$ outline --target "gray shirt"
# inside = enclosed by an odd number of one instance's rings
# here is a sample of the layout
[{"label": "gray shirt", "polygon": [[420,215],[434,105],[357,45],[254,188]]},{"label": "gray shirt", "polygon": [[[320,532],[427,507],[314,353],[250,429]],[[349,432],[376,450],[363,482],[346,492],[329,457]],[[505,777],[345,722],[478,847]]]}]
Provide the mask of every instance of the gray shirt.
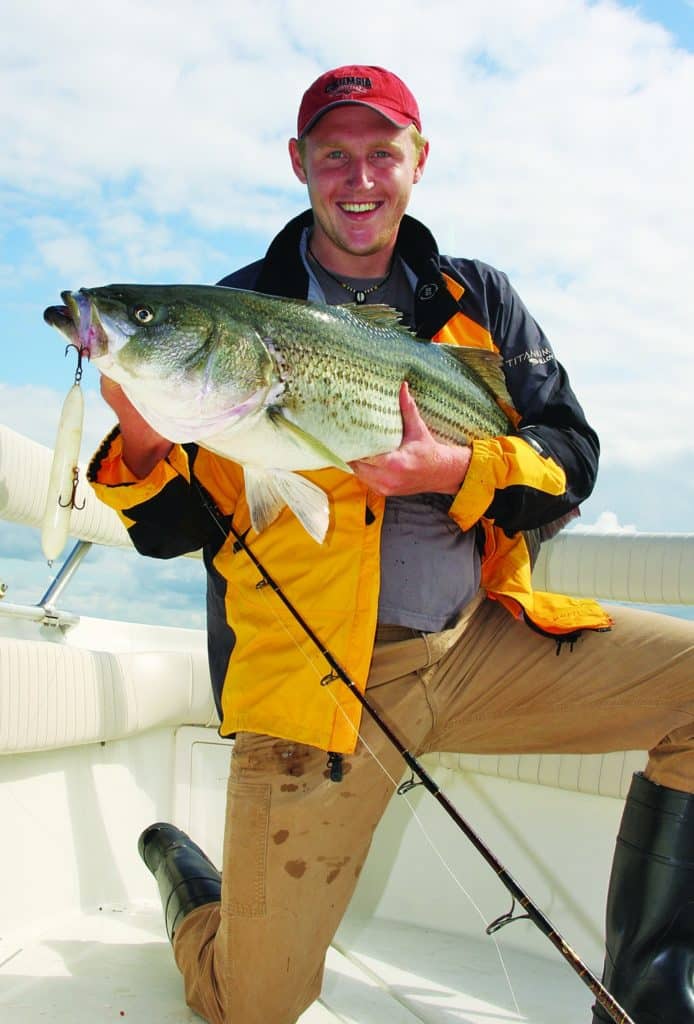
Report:
[{"label": "gray shirt", "polygon": [[[451,624],[460,610],[478,591],[480,580],[480,558],[474,529],[463,533],[448,513],[453,497],[434,493],[387,498],[381,538],[381,574],[378,623],[404,626],[425,632],[438,631]],[[412,325],[414,321],[414,290],[416,278],[400,258],[396,257],[391,274],[385,282],[366,296],[367,303],[384,303],[400,311],[404,323]],[[338,283],[308,256],[305,236],[302,247],[302,253],[310,278],[309,299],[335,304],[355,301],[351,291],[367,291],[379,281],[340,277],[348,288]]]}]

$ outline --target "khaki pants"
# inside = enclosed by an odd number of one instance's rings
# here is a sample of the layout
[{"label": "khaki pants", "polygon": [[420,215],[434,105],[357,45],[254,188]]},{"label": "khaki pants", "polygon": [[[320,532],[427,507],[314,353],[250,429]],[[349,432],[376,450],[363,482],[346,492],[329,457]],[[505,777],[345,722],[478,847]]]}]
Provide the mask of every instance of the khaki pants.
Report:
[{"label": "khaki pants", "polygon": [[[376,646],[368,688],[370,702],[412,752],[455,751],[475,753],[600,752],[628,749],[649,749],[647,776],[658,784],[694,792],[694,630],[692,623],[624,608],[614,608],[615,627],[610,633],[584,633],[573,648],[562,648],[511,617],[493,601],[475,600],[452,631],[389,642],[387,633]],[[405,765],[366,712],[356,753],[345,757],[343,782],[330,782],[325,751],[260,735],[240,734],[234,746],[228,792],[221,903],[201,907],[187,916],[175,936],[174,953],[184,977],[188,1004],[213,1024],[291,1024],[320,993],[325,952],[349,902],[376,827],[395,787],[385,772],[399,781]]]}]

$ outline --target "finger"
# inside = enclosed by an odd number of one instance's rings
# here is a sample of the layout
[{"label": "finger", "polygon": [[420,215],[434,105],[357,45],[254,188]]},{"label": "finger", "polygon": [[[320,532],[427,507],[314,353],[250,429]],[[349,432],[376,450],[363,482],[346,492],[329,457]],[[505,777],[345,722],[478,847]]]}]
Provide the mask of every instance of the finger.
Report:
[{"label": "finger", "polygon": [[116,414],[121,422],[125,416],[132,416],[136,411],[120,385],[115,381],[101,374],[100,387],[101,394],[104,400]]},{"label": "finger", "polygon": [[369,488],[378,476],[378,472],[373,467],[363,460],[349,463],[354,473],[355,477]]},{"label": "finger", "polygon": [[403,434],[402,443],[426,439],[431,435],[421,415],[414,399],[410,394],[408,385],[405,380],[400,387],[400,406],[403,423]]},{"label": "finger", "polygon": [[416,404],[409,390],[409,384],[405,379],[401,384],[399,394],[399,399],[400,409],[403,416],[409,413],[412,409],[416,409]]},{"label": "finger", "polygon": [[117,395],[122,390],[119,384],[102,374],[100,378],[100,390],[103,397],[106,398]]}]

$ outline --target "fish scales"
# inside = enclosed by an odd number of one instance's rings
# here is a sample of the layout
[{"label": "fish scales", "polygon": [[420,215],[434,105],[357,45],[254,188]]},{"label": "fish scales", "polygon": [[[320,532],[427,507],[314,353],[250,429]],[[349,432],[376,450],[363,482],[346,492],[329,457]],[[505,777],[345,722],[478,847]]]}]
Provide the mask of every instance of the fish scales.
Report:
[{"label": "fish scales", "polygon": [[263,530],[288,504],[312,537],[322,542],[329,524],[328,496],[301,472],[333,466],[350,473],[350,462],[395,449],[403,436],[398,392],[406,380],[426,423],[439,440],[460,444],[474,439],[509,433],[513,428],[498,400],[510,406],[497,355],[477,349],[455,349],[417,339],[398,323],[398,314],[384,307],[335,307],[226,288],[189,285],[156,286],[132,284],[63,292],[64,306],[48,308],[43,316],[73,343],[86,349],[96,368],[122,385],[126,395],[156,431],[173,441],[193,441],[241,464],[253,528]]},{"label": "fish scales", "polygon": [[[337,323],[333,319],[318,341],[313,337],[307,345],[289,333],[272,342],[282,352],[293,371],[287,381],[285,408],[295,411],[319,399],[316,408],[327,428],[365,430],[378,423],[380,438],[399,438],[401,430],[398,396],[401,380],[407,380],[432,431],[441,439],[461,443],[477,437],[490,436],[490,421],[500,432],[508,429],[508,420],[488,394],[477,404],[471,401],[473,389],[467,386],[467,402],[461,403],[460,388],[470,383],[463,367],[439,366],[431,360],[431,346],[415,341],[402,331],[370,326],[364,331],[362,322],[345,310],[341,310],[342,318]],[[452,369],[456,372],[455,380],[449,379]]]},{"label": "fish scales", "polygon": [[[273,351],[279,354],[281,375],[286,385],[281,406],[294,415],[301,417],[302,425],[331,435],[337,449],[350,457],[344,442],[360,434],[362,443],[385,445],[384,450],[398,442],[402,427],[398,403],[398,395],[402,374],[402,359],[393,357],[390,350],[377,347],[393,341],[396,332],[367,328],[366,344],[359,334],[359,323],[345,311],[344,318],[325,320],[318,316],[321,334],[308,336],[288,326],[266,337]],[[372,443],[364,440],[366,431],[374,434]],[[383,356],[376,365],[376,355],[381,352]]]}]

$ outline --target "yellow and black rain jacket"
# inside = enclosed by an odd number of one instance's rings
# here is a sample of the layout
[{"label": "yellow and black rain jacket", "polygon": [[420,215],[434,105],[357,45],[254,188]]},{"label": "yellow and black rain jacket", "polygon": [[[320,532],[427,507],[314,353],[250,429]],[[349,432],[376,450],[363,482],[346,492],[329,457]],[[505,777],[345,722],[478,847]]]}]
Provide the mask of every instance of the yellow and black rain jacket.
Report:
[{"label": "yellow and black rain jacket", "polygon": [[[345,687],[320,687],[329,667],[271,588],[262,585],[257,569],[223,529],[227,516],[327,648],[361,688],[366,687],[377,617],[383,497],[368,491],[358,479],[333,468],[304,474],[330,494],[331,524],[325,543],[318,548],[288,509],[259,536],[251,528],[240,466],[193,444],[177,445],[146,479],[137,481],[122,461],[117,427],[106,439],[90,464],[90,480],[100,498],[118,511],[140,553],[165,559],[202,547],[207,572],[208,647],[212,680],[224,736],[240,731],[264,733],[348,754],[355,748],[361,707]],[[596,603],[533,591],[528,533],[569,516],[591,492],[597,472],[599,445],[547,340],[503,274],[484,263],[440,256],[431,233],[413,218],[403,218],[396,249],[416,278],[415,317],[418,336],[452,344],[473,345],[501,353],[508,389],[520,418],[515,435],[474,442],[470,468],[449,512],[463,530],[477,526],[483,532],[482,587],[513,614],[554,639],[573,635],[581,628],[609,629],[610,618]],[[265,258],[223,279],[219,284],[289,297],[306,298],[309,278],[300,254],[300,238],[313,219],[310,210],[291,221],[272,243]],[[218,511],[210,515],[209,498]]]}]

